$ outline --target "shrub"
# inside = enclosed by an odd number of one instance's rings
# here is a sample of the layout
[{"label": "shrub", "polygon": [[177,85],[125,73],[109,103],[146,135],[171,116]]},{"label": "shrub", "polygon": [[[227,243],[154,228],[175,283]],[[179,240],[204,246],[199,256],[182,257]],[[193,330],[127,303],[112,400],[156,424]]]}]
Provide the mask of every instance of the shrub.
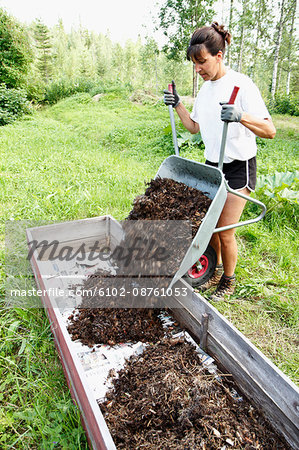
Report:
[{"label": "shrub", "polygon": [[28,71],[32,55],[29,38],[27,33],[23,26],[13,17],[8,14],[4,9],[0,8],[0,76],[1,82],[5,84],[8,88],[14,89],[25,85],[25,76]]},{"label": "shrub", "polygon": [[288,95],[284,94],[276,94],[274,99],[270,100],[268,106],[270,113],[289,114],[295,116],[299,116],[299,100],[298,96],[295,96],[291,94]]},{"label": "shrub", "polygon": [[99,93],[112,93],[123,94],[132,93],[134,90],[132,85],[130,82],[124,83],[118,80],[114,80],[110,81],[107,81],[103,82],[103,81],[95,83],[93,87],[89,92],[91,96],[93,96]]},{"label": "shrub", "polygon": [[0,125],[2,126],[10,123],[22,115],[31,112],[29,103],[27,99],[26,92],[21,89],[8,89],[3,83],[0,87]]},{"label": "shrub", "polygon": [[71,96],[77,93],[88,92],[94,87],[95,81],[87,78],[81,78],[76,80],[72,80],[65,78],[60,78],[62,79],[55,80],[51,82],[46,86],[45,91],[44,103],[53,104],[57,103],[61,99]]}]

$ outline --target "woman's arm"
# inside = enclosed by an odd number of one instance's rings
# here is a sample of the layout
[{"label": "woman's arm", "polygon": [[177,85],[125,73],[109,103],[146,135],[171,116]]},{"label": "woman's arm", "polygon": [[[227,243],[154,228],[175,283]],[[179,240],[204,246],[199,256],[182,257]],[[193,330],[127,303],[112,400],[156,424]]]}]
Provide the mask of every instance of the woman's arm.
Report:
[{"label": "woman's arm", "polygon": [[221,120],[228,122],[238,122],[242,124],[256,135],[262,138],[268,138],[273,139],[275,136],[276,130],[271,118],[260,119],[253,115],[245,112],[241,110],[241,108],[231,104],[225,103],[226,104],[221,103],[222,105],[221,116]]},{"label": "woman's arm", "polygon": [[243,112],[241,118],[240,123],[242,124],[256,135],[259,137],[272,139],[274,138],[276,133],[276,129],[271,119],[259,119],[252,115],[245,112]]},{"label": "woman's arm", "polygon": [[181,121],[184,126],[190,133],[195,134],[199,132],[199,124],[191,119],[190,114],[181,101],[176,108],[175,107],[177,113],[179,116]]}]

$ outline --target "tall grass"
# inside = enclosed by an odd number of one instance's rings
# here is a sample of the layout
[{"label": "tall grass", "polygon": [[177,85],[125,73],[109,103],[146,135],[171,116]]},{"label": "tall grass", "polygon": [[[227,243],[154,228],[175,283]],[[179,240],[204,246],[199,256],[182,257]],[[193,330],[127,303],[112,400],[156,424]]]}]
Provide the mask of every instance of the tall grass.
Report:
[{"label": "tall grass", "polygon": [[[144,183],[153,177],[162,161],[173,152],[171,134],[164,134],[163,130],[169,123],[168,110],[159,102],[151,106],[130,102],[124,93],[117,94],[110,92],[101,97],[99,102],[93,102],[88,94],[77,94],[16,123],[0,128],[1,176],[0,180],[1,204],[1,272],[0,287],[3,300],[5,279],[4,256],[4,225],[6,220],[69,220],[109,214],[118,219],[124,219],[130,211],[133,199],[144,190]],[[2,405],[0,420],[0,448],[45,448],[82,449],[87,448],[86,438],[80,423],[78,409],[72,402],[57,355],[47,319],[42,309],[1,309],[0,332],[0,397]],[[298,288],[295,281],[298,274],[298,237],[295,215],[299,213],[296,205],[287,210],[275,210],[261,223],[238,229],[239,257],[237,275],[239,282],[237,291],[230,301],[217,304],[218,308],[294,381],[298,380]],[[279,132],[274,141],[260,142],[258,164],[260,173],[291,170],[298,164],[298,145],[295,139],[295,130],[298,125],[297,117],[274,116]],[[203,153],[193,146],[182,149],[182,156],[203,161]],[[249,218],[255,211],[249,206],[244,214]]]}]

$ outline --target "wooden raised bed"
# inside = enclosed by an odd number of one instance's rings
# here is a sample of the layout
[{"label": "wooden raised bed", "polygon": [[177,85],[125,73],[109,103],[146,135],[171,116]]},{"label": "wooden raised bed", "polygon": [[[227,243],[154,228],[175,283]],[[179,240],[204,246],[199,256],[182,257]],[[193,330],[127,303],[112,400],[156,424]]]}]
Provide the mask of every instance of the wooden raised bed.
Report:
[{"label": "wooden raised bed", "polygon": [[[215,359],[219,366],[227,372],[231,373],[240,390],[259,408],[270,421],[275,429],[284,437],[292,448],[299,449],[299,389],[244,336],[207,301],[188,287],[191,295],[173,298],[175,307],[172,311],[174,316],[201,345],[208,354]],[[55,342],[72,396],[80,408],[82,420],[90,444],[93,449],[114,449],[115,446],[85,372],[79,357],[68,332],[55,296],[50,288],[58,287],[60,282],[65,284],[58,272],[56,276],[48,277],[43,265],[50,251],[44,253],[42,262],[38,257],[38,250],[34,250],[31,260],[31,264],[38,287],[42,292],[41,298],[49,319]],[[70,246],[77,250],[82,243],[92,245],[96,240],[113,249],[120,240],[120,231],[118,223],[110,216],[93,218],[27,229],[27,237],[30,249],[33,240],[40,242],[44,240],[50,242],[56,239],[61,247]],[[181,285],[182,281],[178,281],[177,286]]]}]

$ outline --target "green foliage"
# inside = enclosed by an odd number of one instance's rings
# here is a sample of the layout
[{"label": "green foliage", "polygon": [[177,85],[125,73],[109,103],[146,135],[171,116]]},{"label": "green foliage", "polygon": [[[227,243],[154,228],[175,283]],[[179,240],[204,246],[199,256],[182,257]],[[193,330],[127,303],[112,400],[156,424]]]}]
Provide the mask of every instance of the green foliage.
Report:
[{"label": "green foliage", "polygon": [[299,116],[299,98],[298,94],[297,96],[290,94],[289,95],[285,94],[276,94],[274,98],[270,100],[268,105],[270,113],[287,114],[294,116]]},{"label": "green foliage", "polygon": [[131,93],[133,89],[131,83],[124,83],[117,81],[103,82],[102,80],[85,78],[86,77],[81,77],[81,78],[74,80],[63,78],[51,82],[45,86],[45,93],[42,102],[52,105],[64,98],[72,96],[79,93],[88,93],[92,96],[102,93],[114,93],[115,95]]},{"label": "green foliage", "polygon": [[41,20],[37,19],[33,26],[33,33],[35,41],[35,45],[37,50],[36,61],[37,67],[39,70],[42,78],[46,83],[50,78],[51,73],[52,75],[52,70],[51,52],[52,46],[50,40],[50,35],[49,30],[46,25],[41,22]]},{"label": "green foliage", "polygon": [[200,133],[194,134],[192,134],[187,131],[179,131],[178,136],[178,144],[180,148],[195,146],[196,147],[203,150],[204,148],[204,144]]},{"label": "green foliage", "polygon": [[[184,129],[183,130],[179,129],[177,131],[176,129],[177,135],[177,139],[178,145],[181,150],[186,149],[192,147],[199,149],[204,149],[204,146],[201,135],[200,133],[194,134],[192,134]],[[171,125],[169,125],[165,127],[164,126],[163,131],[164,135],[172,136],[172,130]]]},{"label": "green foliage", "polygon": [[25,91],[21,89],[9,89],[4,85],[0,85],[0,125],[2,126],[8,124],[12,122],[24,114],[28,114],[31,112],[28,100]]},{"label": "green foliage", "polygon": [[256,190],[258,195],[263,195],[269,198],[274,200],[275,202],[271,209],[276,206],[280,203],[284,202],[295,203],[299,204],[299,171],[297,170],[293,172],[283,172],[285,173],[276,172],[272,175],[262,175],[258,177],[257,181]]},{"label": "green foliage", "polygon": [[183,53],[185,60],[186,51],[192,34],[195,29],[205,25],[212,20],[214,13],[213,6],[214,0],[206,0],[199,2],[196,0],[165,0],[159,12],[159,26],[164,32],[168,39],[168,42],[163,49],[171,59],[181,59]]},{"label": "green foliage", "polygon": [[61,79],[53,81],[46,85],[45,89],[45,93],[44,97],[43,102],[51,105],[64,98],[69,97],[76,93],[88,92],[95,87],[95,81],[91,80],[87,78],[80,78],[73,81],[67,78],[61,78]]},{"label": "green foliage", "polygon": [[31,51],[28,37],[24,29],[16,20],[16,19],[7,14],[4,10],[0,8],[0,77],[1,83],[3,83],[9,88],[13,88],[22,87],[25,82],[25,75],[27,72],[31,58]]}]

